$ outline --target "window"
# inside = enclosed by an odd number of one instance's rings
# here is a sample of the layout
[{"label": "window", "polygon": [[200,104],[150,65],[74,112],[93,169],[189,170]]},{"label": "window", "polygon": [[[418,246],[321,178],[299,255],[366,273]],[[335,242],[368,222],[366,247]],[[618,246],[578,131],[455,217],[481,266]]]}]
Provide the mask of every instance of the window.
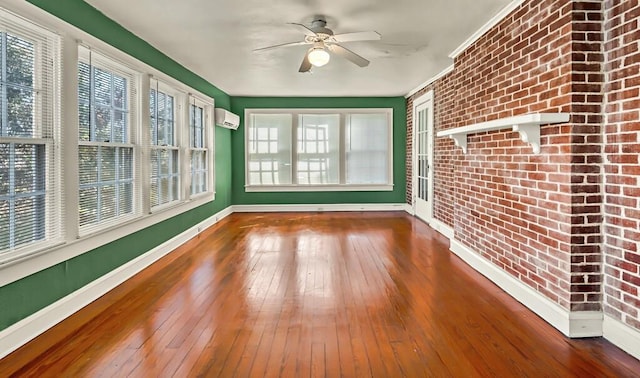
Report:
[{"label": "window", "polygon": [[[87,34],[78,32],[54,17],[42,20],[54,30],[64,30],[62,36],[28,21],[30,12],[16,2],[5,6],[27,14],[18,16],[0,7],[0,267],[15,267],[14,274],[2,277],[24,277],[40,267],[53,265],[200,206],[214,199],[214,187],[213,100],[197,91]],[[21,263],[28,257],[39,261],[33,263]],[[78,70],[75,75],[62,67]]]},{"label": "window", "polygon": [[32,249],[59,238],[60,234],[58,209],[55,192],[58,169],[55,152],[57,140],[56,131],[57,123],[57,83],[59,76],[57,64],[59,45],[59,38],[44,30],[1,10],[0,15],[3,22],[0,26],[0,255],[7,256]]},{"label": "window", "polygon": [[196,195],[202,193],[207,192],[208,188],[208,181],[209,172],[207,146],[207,136],[205,132],[205,109],[203,104],[195,99],[191,99],[189,106],[189,125],[191,168],[191,195]]},{"label": "window", "polygon": [[307,110],[259,109],[247,109],[244,117],[247,121],[246,138],[246,191],[349,190],[392,190],[392,109],[311,109]]},{"label": "window", "polygon": [[134,146],[132,142],[135,129],[135,84],[134,73],[106,57],[82,48],[78,65],[79,153],[79,201],[78,205],[80,229],[99,228],[135,215],[134,202],[136,187],[134,179]]},{"label": "window", "polygon": [[150,90],[150,129],[151,149],[150,153],[151,175],[150,194],[151,208],[176,201],[180,199],[180,185],[179,152],[176,131],[180,129],[177,125],[176,100],[174,96],[161,89],[157,81],[156,86]]}]

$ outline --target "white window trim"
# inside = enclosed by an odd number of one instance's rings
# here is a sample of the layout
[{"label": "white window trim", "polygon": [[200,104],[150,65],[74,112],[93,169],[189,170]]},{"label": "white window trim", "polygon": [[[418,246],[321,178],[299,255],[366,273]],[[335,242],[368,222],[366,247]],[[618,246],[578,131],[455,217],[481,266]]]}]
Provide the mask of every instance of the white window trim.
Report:
[{"label": "white window trim", "polygon": [[[393,165],[393,132],[394,128],[393,119],[393,108],[287,108],[247,108],[244,113],[245,127],[245,139],[244,143],[245,157],[245,192],[306,192],[329,191],[393,191],[394,186]],[[389,163],[388,172],[389,182],[385,184],[364,185],[360,184],[293,184],[271,185],[250,185],[248,165],[250,155],[247,147],[249,142],[249,135],[248,131],[251,126],[251,114],[290,114],[292,118],[291,147],[292,179],[295,179],[295,158],[297,150],[297,142],[296,133],[299,116],[303,114],[340,114],[340,139],[344,138],[345,117],[349,114],[371,114],[373,113],[387,113],[389,129],[388,152]],[[344,165],[344,150],[341,150],[341,165]],[[342,180],[346,174],[341,170],[340,175]],[[341,146],[345,145],[342,140]]]},{"label": "white window trim", "polygon": [[[58,126],[55,131],[60,137],[59,144],[55,148],[65,152],[55,161],[64,168],[58,178],[61,184],[56,192],[56,203],[63,204],[65,208],[76,209],[78,198],[78,171],[77,167],[78,139],[78,106],[77,102],[78,68],[78,44],[86,45],[106,56],[131,69],[143,73],[139,78],[137,98],[138,104],[138,133],[146,126],[142,115],[148,115],[148,95],[149,75],[160,79],[180,91],[187,93],[205,103],[209,117],[207,128],[209,145],[210,181],[209,190],[191,198],[185,197],[185,201],[178,206],[174,206],[149,214],[143,212],[141,216],[106,227],[80,237],[78,233],[78,218],[77,211],[64,211],[57,216],[61,219],[62,239],[41,243],[35,248],[21,248],[0,255],[0,287],[80,255],[121,238],[211,202],[215,199],[214,173],[215,155],[213,116],[214,101],[213,99],[69,24],[30,3],[20,0],[7,0],[0,7],[16,15],[27,22],[61,37],[62,42],[61,61],[57,65],[61,75],[60,85],[58,92],[62,94],[56,97],[60,102],[60,113],[57,120],[66,127]],[[143,147],[136,147],[134,151],[134,159],[148,159],[144,154]],[[145,176],[144,161],[140,163],[140,172],[134,172],[134,178],[139,181]],[[134,144],[142,146],[139,134]],[[149,187],[141,187],[138,192],[144,193]],[[140,197],[134,201],[143,201]],[[143,107],[146,99],[147,107]]]}]

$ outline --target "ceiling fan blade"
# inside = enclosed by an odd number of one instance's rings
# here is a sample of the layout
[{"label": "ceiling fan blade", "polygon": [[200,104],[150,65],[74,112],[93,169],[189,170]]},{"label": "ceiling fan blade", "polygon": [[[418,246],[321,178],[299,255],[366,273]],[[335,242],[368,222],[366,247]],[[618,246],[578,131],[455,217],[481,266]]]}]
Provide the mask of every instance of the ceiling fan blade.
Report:
[{"label": "ceiling fan blade", "polygon": [[361,67],[365,67],[369,65],[369,61],[361,56],[338,44],[327,44],[329,50],[337,55],[341,56],[355,64]]},{"label": "ceiling fan blade", "polygon": [[309,49],[304,55],[302,62],[300,66],[299,71],[301,73],[309,72],[311,70],[312,66],[308,58],[308,56],[309,52],[313,49]]},{"label": "ceiling fan blade", "polygon": [[255,51],[260,51],[272,49],[280,47],[285,47],[301,45],[309,44],[308,42],[304,41],[300,41],[298,42],[293,42],[275,45],[265,47],[252,50]]},{"label": "ceiling fan blade", "polygon": [[367,32],[361,32],[345,33],[341,34],[333,35],[333,39],[337,42],[343,42],[362,41],[381,40],[381,35],[375,31],[369,31]]},{"label": "ceiling fan blade", "polygon": [[297,23],[288,23],[291,25],[295,25],[299,27],[304,33],[306,35],[313,36],[317,36],[317,34],[312,30],[310,28],[303,24]]}]

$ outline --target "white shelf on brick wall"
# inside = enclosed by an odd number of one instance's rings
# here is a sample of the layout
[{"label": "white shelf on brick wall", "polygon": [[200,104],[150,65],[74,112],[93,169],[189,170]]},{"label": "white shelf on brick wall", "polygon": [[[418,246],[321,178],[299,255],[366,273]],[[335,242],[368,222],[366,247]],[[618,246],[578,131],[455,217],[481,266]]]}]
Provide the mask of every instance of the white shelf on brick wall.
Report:
[{"label": "white shelf on brick wall", "polygon": [[455,141],[456,146],[462,147],[463,153],[467,153],[467,135],[483,132],[501,130],[509,128],[520,133],[521,141],[531,144],[534,153],[540,153],[540,125],[547,124],[564,123],[568,122],[570,118],[570,114],[566,113],[533,113],[494,120],[451,129],[437,132],[437,137],[443,137],[448,136]]}]

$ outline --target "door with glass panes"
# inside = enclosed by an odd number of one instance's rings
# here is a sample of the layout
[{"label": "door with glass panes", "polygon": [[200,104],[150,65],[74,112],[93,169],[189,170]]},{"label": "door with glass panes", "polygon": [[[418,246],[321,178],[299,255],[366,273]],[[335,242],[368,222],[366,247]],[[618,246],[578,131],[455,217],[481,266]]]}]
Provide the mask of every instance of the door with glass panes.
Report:
[{"label": "door with glass panes", "polygon": [[413,136],[414,134],[413,147],[413,190],[414,208],[416,216],[428,222],[431,222],[432,212],[433,172],[432,167],[433,145],[433,105],[432,92],[429,93],[415,100],[413,116],[414,124]]}]

